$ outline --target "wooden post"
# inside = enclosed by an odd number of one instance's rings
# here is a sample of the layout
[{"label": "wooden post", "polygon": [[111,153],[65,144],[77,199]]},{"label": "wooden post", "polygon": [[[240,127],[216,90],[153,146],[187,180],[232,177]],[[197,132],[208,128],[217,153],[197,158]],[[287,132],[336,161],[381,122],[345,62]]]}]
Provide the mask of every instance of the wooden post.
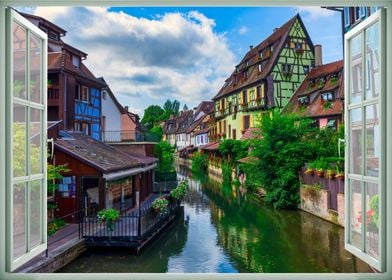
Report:
[{"label": "wooden post", "polygon": [[99,207],[100,209],[104,209],[106,206],[105,198],[106,192],[105,186],[106,184],[106,180],[103,178],[99,178],[98,180],[99,198]]}]

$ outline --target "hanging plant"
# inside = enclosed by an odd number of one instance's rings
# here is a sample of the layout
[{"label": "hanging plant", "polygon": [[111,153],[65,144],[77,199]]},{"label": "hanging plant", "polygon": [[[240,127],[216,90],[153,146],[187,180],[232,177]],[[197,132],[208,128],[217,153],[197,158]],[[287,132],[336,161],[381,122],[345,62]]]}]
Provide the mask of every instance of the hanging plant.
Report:
[{"label": "hanging plant", "polygon": [[168,208],[168,204],[169,204],[168,200],[164,197],[160,197],[156,199],[155,199],[151,206],[154,210],[155,212],[160,214],[163,215],[167,214],[169,209]]},{"label": "hanging plant", "polygon": [[184,198],[188,190],[188,181],[186,180],[184,180],[174,189],[170,192],[170,196],[177,200],[180,200]]}]

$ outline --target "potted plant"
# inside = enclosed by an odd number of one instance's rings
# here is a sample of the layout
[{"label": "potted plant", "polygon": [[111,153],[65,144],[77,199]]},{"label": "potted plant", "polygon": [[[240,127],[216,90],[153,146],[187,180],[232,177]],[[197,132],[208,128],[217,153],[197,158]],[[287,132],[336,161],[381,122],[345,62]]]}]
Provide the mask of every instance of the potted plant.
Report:
[{"label": "potted plant", "polygon": [[107,208],[109,209],[103,209],[98,212],[98,221],[101,223],[106,223],[107,228],[109,231],[113,231],[114,230],[113,226],[115,221],[119,218],[120,214],[118,210],[111,208]]},{"label": "potted plant", "polygon": [[48,79],[47,82],[47,86],[49,89],[53,87],[53,83],[52,80]]},{"label": "potted plant", "polygon": [[324,177],[325,171],[327,167],[326,161],[325,163],[323,160],[319,160],[316,165],[316,172],[317,176],[322,177]]},{"label": "potted plant", "polygon": [[180,200],[184,198],[188,190],[188,181],[184,180],[174,189],[170,192],[170,196],[175,199],[178,200]]},{"label": "potted plant", "polygon": [[168,212],[168,204],[169,204],[167,199],[166,198],[162,196],[154,200],[151,206],[153,208],[154,212],[159,213],[162,215],[167,214]]},{"label": "potted plant", "polygon": [[336,175],[335,169],[334,171],[332,168],[328,168],[330,169],[327,169],[326,173],[326,177],[330,179],[334,179]]},{"label": "potted plant", "polygon": [[314,163],[309,163],[305,172],[304,173],[308,175],[313,175],[314,173]]}]

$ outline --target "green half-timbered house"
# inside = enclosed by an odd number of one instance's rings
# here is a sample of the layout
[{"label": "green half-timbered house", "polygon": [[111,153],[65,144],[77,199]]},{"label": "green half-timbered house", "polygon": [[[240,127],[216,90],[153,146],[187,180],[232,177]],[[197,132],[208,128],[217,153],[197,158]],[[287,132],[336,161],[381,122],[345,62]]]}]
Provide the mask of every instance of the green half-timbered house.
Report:
[{"label": "green half-timbered house", "polygon": [[240,139],[247,130],[255,126],[261,114],[273,108],[283,109],[315,63],[315,48],[299,14],[298,14],[273,32],[270,36],[255,47],[251,46],[248,52],[237,66],[213,100],[215,101],[215,109],[216,129],[211,136],[217,140],[223,138]]}]

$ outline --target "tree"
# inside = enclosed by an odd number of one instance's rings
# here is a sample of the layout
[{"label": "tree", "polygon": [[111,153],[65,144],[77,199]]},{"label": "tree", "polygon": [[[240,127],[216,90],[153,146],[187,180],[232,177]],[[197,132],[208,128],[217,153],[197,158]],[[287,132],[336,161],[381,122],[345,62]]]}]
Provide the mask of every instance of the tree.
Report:
[{"label": "tree", "polygon": [[159,160],[159,164],[158,168],[159,172],[165,173],[166,172],[170,172],[174,170],[173,164],[174,162],[174,148],[166,141],[161,141],[156,145],[154,147],[154,156],[156,156]]},{"label": "tree", "polygon": [[153,140],[154,138],[154,141],[158,141],[157,142],[161,140],[163,135],[163,130],[161,126],[157,125],[153,126],[149,131],[149,132],[151,136]]},{"label": "tree", "polygon": [[158,105],[151,105],[145,109],[143,119],[142,117],[141,123],[149,130],[155,125],[159,125],[160,122],[164,120],[164,110]]},{"label": "tree", "polygon": [[178,116],[180,104],[178,100],[170,101],[172,100],[168,100],[164,103],[163,108],[163,109],[165,113],[165,120],[170,118],[170,115]]}]

